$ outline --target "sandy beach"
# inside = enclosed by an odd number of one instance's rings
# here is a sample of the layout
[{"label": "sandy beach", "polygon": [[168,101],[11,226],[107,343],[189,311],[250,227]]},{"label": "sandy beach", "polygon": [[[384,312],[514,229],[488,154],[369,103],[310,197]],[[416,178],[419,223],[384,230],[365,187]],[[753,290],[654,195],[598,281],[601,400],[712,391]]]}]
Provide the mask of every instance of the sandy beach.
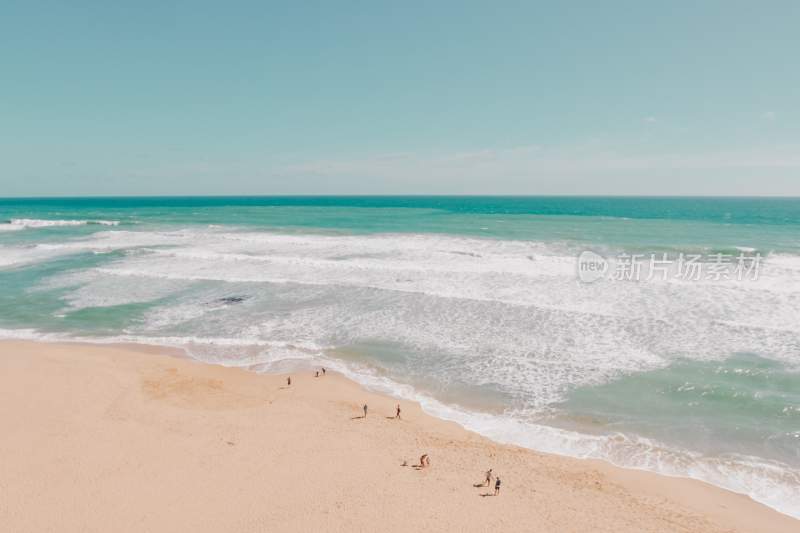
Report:
[{"label": "sandy beach", "polygon": [[[158,348],[43,343],[0,341],[0,422],[4,436],[0,443],[0,522],[4,531],[528,531],[746,531],[797,532],[800,523],[742,496],[700,482],[617,468],[601,462],[570,459],[494,443],[454,424],[425,415],[416,404],[402,402],[402,420],[393,420],[395,399],[371,393],[343,377],[330,373],[317,379],[312,373],[293,374],[291,387],[286,385],[286,375],[268,375],[198,363]],[[503,479],[500,496],[486,496],[494,490],[475,486],[489,467]],[[430,455],[430,468],[414,468],[423,452]],[[364,403],[369,404],[369,416],[361,418]]]}]

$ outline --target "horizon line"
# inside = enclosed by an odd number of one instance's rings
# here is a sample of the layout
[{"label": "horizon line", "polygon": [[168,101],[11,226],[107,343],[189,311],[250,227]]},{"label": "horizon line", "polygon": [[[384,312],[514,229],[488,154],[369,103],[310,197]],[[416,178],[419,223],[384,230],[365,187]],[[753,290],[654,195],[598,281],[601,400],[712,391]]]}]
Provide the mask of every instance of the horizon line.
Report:
[{"label": "horizon line", "polygon": [[451,194],[447,193],[425,194],[343,194],[192,194],[182,195],[178,194],[118,195],[58,195],[36,196],[0,196],[0,201],[6,200],[81,199],[118,199],[131,198],[146,199],[169,198],[317,198],[468,198],[631,198],[654,199],[785,199],[800,199],[800,195],[680,195],[598,194]]}]

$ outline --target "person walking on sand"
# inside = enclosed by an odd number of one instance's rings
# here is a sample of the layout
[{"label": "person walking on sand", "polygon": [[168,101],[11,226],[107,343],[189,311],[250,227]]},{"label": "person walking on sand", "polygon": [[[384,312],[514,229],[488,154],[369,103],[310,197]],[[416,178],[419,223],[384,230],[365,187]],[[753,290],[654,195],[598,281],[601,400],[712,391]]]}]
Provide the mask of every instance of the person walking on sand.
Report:
[{"label": "person walking on sand", "polygon": [[326,368],[324,367],[321,368],[323,376],[327,375],[326,374]]},{"label": "person walking on sand", "polygon": [[491,467],[485,474],[485,486],[489,487],[491,483],[492,476],[492,474],[493,476]]},{"label": "person walking on sand", "polygon": [[291,386],[291,377],[289,377],[291,376],[287,377],[287,386]]},{"label": "person walking on sand", "polygon": [[319,371],[316,371],[315,376],[317,379],[319,376]]},{"label": "person walking on sand", "polygon": [[420,468],[425,468],[429,466],[430,466],[430,462],[428,454],[423,454],[420,458]]},{"label": "person walking on sand", "polygon": [[496,477],[494,493],[494,496],[497,496],[499,493],[501,485],[501,481],[499,477]]},{"label": "person walking on sand", "polygon": [[365,403],[363,406],[364,418],[368,417],[367,416],[368,410],[368,405]]},{"label": "person walking on sand", "polygon": [[397,404],[396,409],[396,414],[395,419],[401,419],[401,411],[400,404]]}]

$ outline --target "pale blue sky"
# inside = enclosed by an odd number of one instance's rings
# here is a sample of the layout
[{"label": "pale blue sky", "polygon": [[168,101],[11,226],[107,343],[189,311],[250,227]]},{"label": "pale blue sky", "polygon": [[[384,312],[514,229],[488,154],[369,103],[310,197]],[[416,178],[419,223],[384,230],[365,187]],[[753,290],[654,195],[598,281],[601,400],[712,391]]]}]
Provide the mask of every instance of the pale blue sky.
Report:
[{"label": "pale blue sky", "polygon": [[432,194],[800,194],[800,1],[591,2],[379,2],[129,2],[127,7],[99,1],[47,2],[6,1],[0,21],[0,196],[119,194]]}]

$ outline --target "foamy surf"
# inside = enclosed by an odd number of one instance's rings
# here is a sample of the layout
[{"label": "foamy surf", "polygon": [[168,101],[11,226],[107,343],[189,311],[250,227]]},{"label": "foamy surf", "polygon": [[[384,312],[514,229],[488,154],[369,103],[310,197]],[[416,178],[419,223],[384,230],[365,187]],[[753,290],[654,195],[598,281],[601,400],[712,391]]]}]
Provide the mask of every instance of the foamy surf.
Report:
[{"label": "foamy surf", "polygon": [[65,226],[100,225],[103,226],[117,226],[121,222],[112,220],[62,220],[40,219],[12,219],[7,222],[9,226],[17,228],[39,228]]}]

